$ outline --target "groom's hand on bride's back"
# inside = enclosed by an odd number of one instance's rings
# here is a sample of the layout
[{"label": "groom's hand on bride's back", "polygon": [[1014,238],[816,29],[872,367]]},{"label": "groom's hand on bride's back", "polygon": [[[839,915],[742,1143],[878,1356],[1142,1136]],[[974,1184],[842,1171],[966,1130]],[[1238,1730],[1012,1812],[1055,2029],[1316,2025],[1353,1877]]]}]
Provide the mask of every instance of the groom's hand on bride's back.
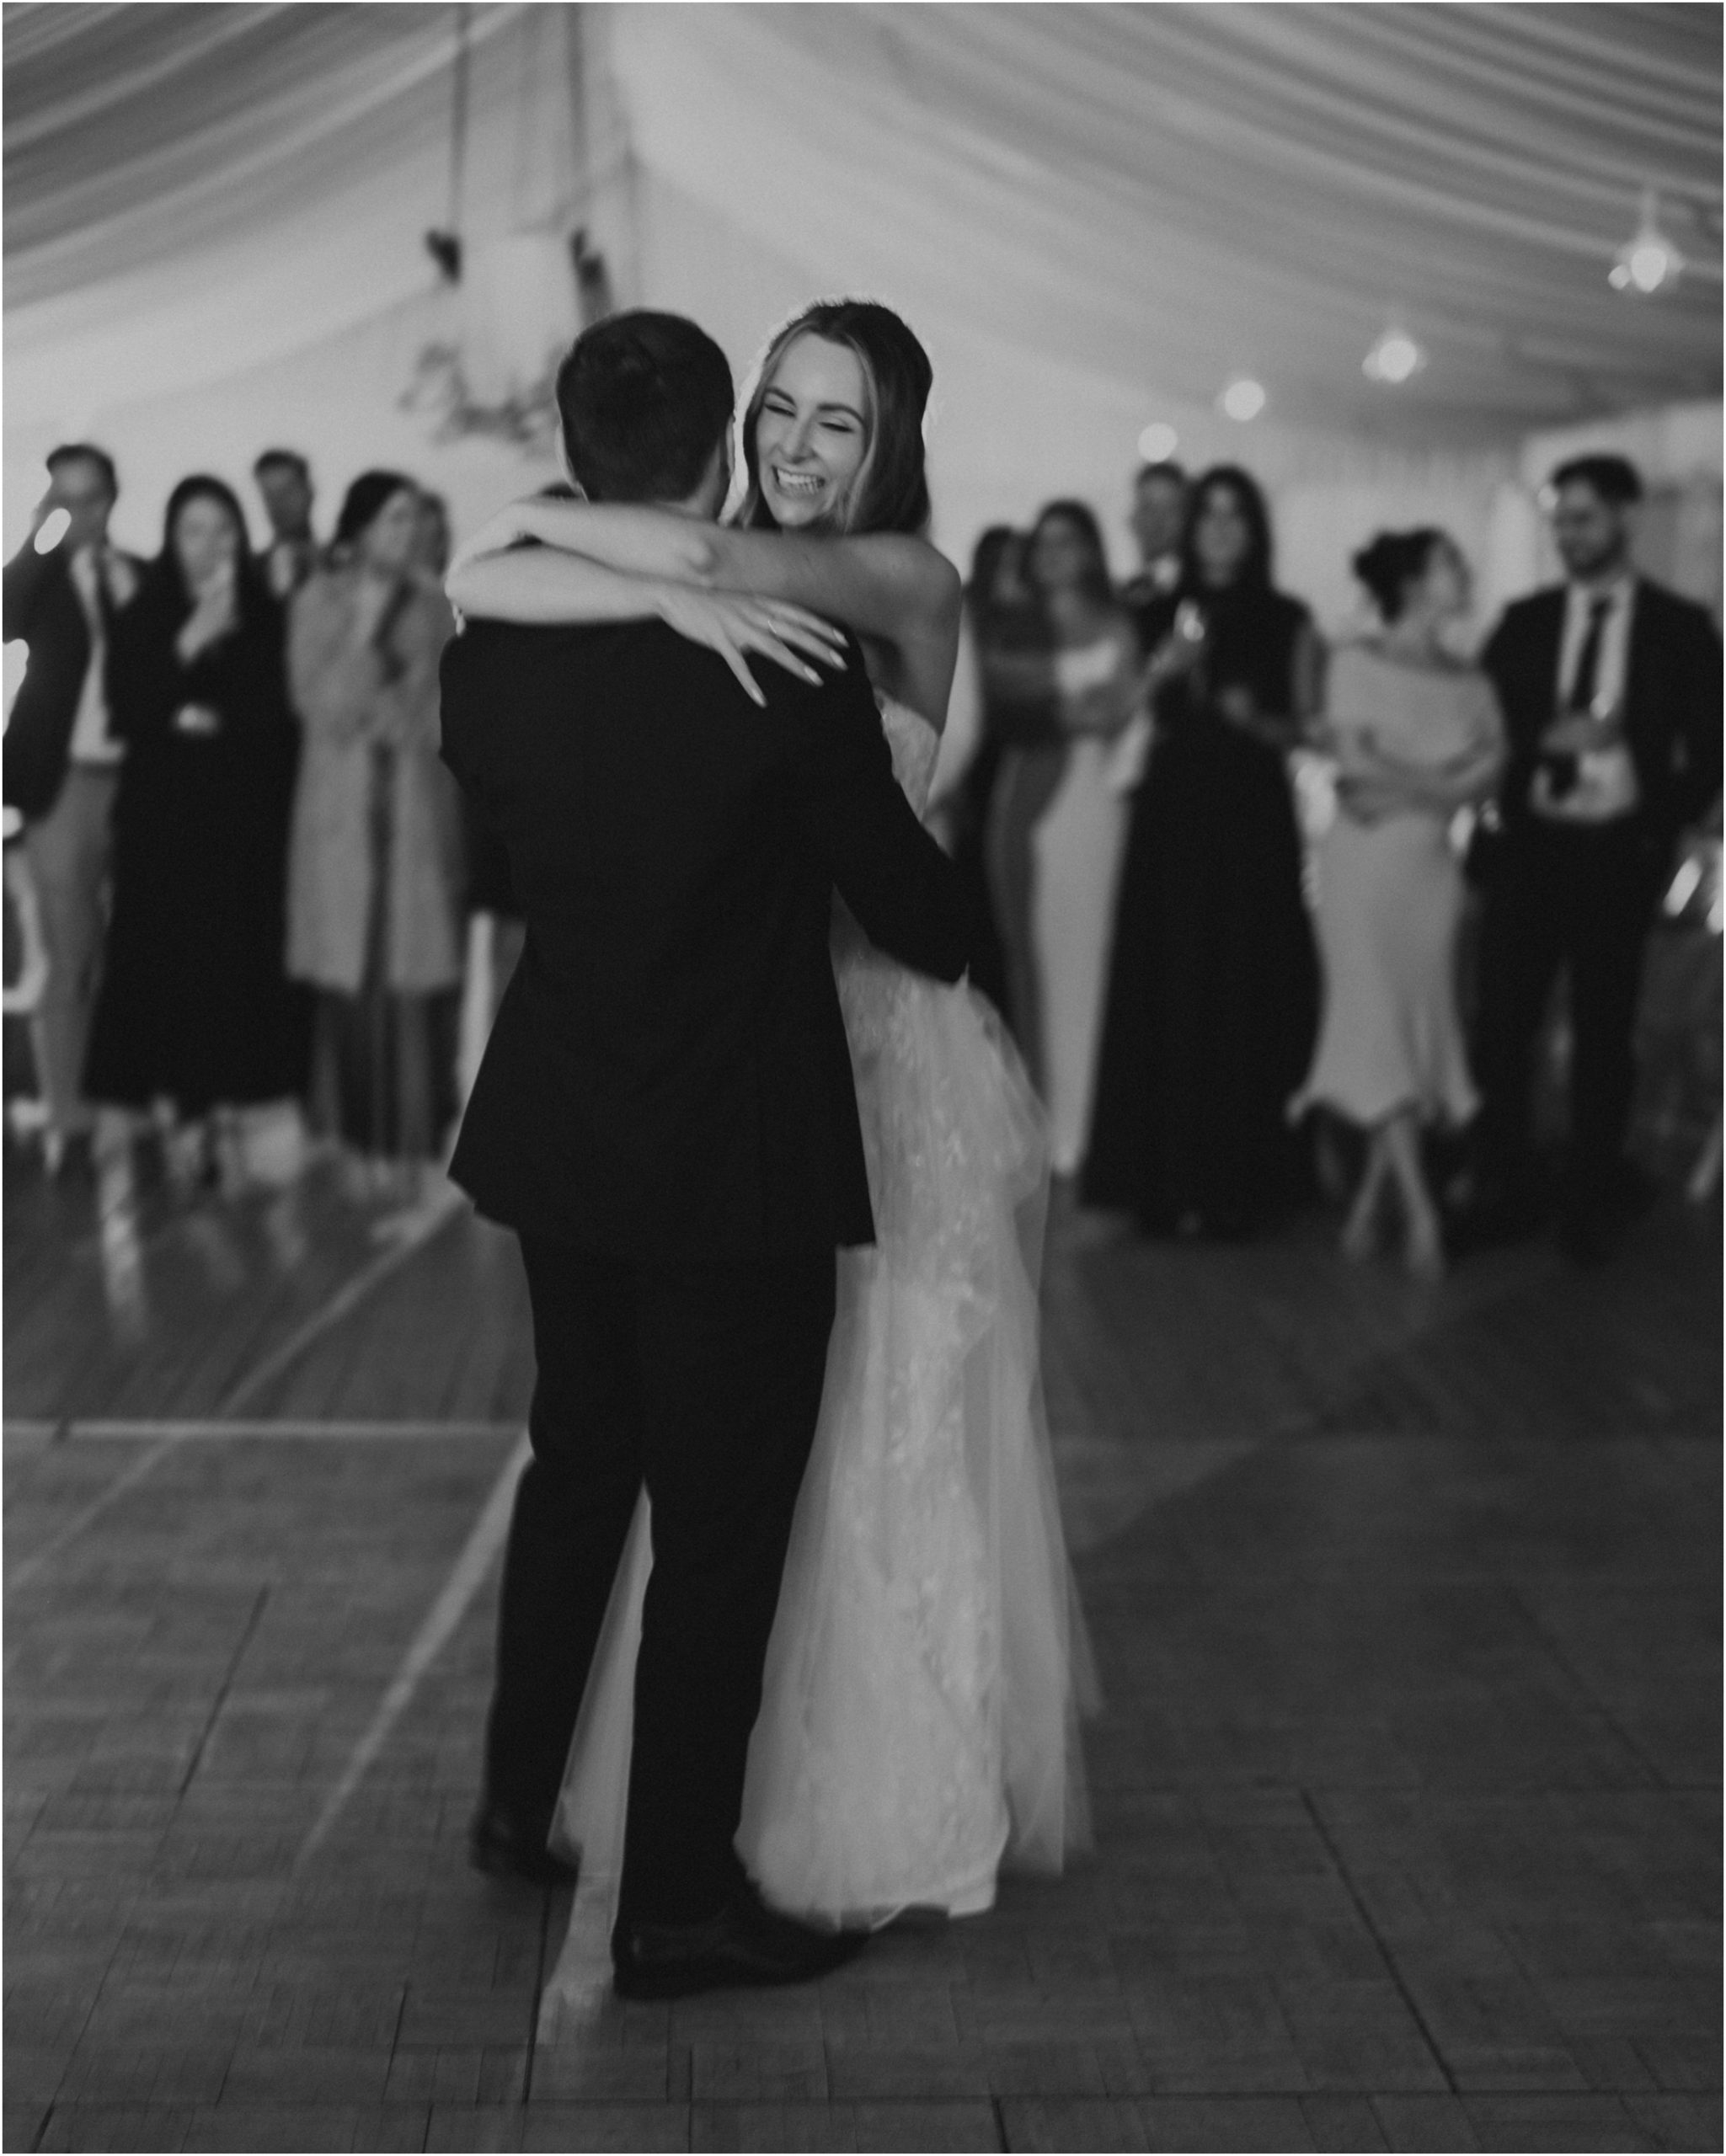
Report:
[{"label": "groom's hand on bride's back", "polygon": [[775,676],[769,703],[794,718],[814,834],[826,857],[833,883],[871,942],[901,963],[943,981],[958,981],[969,963],[968,912],[954,863],[922,824],[898,782],[872,687],[856,640],[847,635],[845,667],[812,687]]}]

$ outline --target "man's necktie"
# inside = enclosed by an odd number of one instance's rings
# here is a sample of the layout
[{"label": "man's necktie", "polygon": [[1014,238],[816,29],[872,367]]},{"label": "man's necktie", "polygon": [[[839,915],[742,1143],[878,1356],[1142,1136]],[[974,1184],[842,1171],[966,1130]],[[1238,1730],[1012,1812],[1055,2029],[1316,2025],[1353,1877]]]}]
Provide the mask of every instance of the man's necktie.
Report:
[{"label": "man's necktie", "polygon": [[92,557],[93,583],[97,615],[104,640],[111,638],[117,609],[110,581],[108,560],[103,549],[96,549]]},{"label": "man's necktie", "polygon": [[1573,713],[1591,713],[1595,696],[1605,623],[1613,602],[1609,596],[1590,600],[1589,619],[1567,702],[1567,709]]}]

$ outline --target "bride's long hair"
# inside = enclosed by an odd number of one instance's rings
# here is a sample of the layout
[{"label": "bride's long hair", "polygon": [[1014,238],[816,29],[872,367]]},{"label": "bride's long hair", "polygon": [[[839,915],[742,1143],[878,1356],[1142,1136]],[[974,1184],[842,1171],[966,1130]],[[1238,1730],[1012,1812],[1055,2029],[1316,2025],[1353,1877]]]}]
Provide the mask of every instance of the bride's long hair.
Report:
[{"label": "bride's long hair", "polygon": [[878,302],[855,298],[815,302],[775,333],[750,379],[739,424],[745,487],[737,520],[745,526],[772,528],[775,523],[761,494],[756,432],[761,406],[783,353],[801,336],[810,334],[850,349],[858,359],[865,382],[867,445],[863,462],[827,529],[845,532],[923,532],[931,517],[922,426],[932,382],[932,367],[919,340],[896,312]]}]

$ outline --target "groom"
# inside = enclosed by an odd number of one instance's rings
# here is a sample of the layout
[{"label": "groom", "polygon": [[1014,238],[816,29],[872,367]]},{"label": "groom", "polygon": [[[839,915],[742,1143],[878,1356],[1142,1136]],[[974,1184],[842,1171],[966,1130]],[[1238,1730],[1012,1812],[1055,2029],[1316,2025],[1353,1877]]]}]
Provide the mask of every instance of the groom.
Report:
[{"label": "groom", "polygon": [[[835,1247],[874,1241],[863,1149],[827,937],[835,887],[874,942],[906,963],[950,982],[965,969],[961,899],[949,865],[900,792],[858,649],[818,686],[764,665],[758,708],[715,654],[649,620],[597,627],[521,628],[475,622],[446,648],[441,675],[444,756],[506,844],[527,938],[479,1071],[451,1171],[484,1214],[518,1233],[532,1302],[538,1375],[505,1561],[484,1800],[472,1834],[481,1869],[548,1876],[546,1840],[588,1668],[642,1481],[652,1497],[654,1561],[636,1678],[633,1747],[614,1966],[618,1991],[642,1998],[814,1977],[856,1945],[770,1913],[748,1884],[732,1846],[790,1524],[815,1427],[835,1300]],[[733,383],[719,346],[685,318],[641,311],[608,318],[576,340],[557,378],[563,436],[572,472],[590,499],[644,503],[711,520],[725,496]]]}]

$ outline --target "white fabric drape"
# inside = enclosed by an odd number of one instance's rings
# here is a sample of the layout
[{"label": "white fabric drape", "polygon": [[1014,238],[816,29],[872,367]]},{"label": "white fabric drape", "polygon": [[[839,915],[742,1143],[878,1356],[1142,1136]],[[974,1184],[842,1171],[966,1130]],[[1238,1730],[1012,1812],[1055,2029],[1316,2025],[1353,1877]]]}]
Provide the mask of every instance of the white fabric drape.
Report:
[{"label": "white fabric drape", "polygon": [[[5,227],[8,425],[102,409],[218,380],[314,347],[436,289],[423,233],[449,221],[455,9],[445,6],[13,6],[5,11]],[[467,229],[494,237],[525,222],[569,221],[574,205],[574,159],[567,141],[574,88],[563,42],[566,10],[479,6],[470,10],[468,143],[463,195]]]},{"label": "white fabric drape", "polygon": [[[587,222],[603,239],[619,299],[685,308],[712,326],[741,371],[772,320],[817,291],[867,290],[902,307],[932,350],[938,376],[930,436],[939,535],[958,552],[984,520],[1028,517],[1049,493],[1087,494],[1117,526],[1138,432],[1153,417],[1173,421],[1189,462],[1242,456],[1285,504],[1303,487],[1352,504],[1444,483],[1479,535],[1520,436],[1606,412],[1718,395],[1720,11],[1706,7],[1280,6],[478,6],[470,9],[471,96],[463,223],[472,240]],[[387,453],[446,489],[462,522],[533,470],[490,443],[430,447],[394,408],[420,342],[447,331],[422,234],[447,220],[455,9],[423,5],[22,5],[4,11],[8,538],[39,483],[33,462],[56,435],[98,430],[121,455],[126,533],[145,545],[165,485],[200,463],[240,474],[261,443],[285,433],[312,452],[328,487]],[[1691,265],[1677,293],[1646,303],[1610,291],[1605,274],[1649,182]],[[1365,382],[1360,359],[1393,312],[1429,347],[1426,371],[1394,393]],[[1271,395],[1265,418],[1243,429],[1216,414],[1217,386],[1237,368],[1257,371]],[[1324,531],[1326,570],[1362,532]]]},{"label": "white fabric drape", "polygon": [[[931,289],[1012,340],[1203,401],[1234,366],[1260,371],[1282,417],[1419,439],[1478,440],[1567,406],[1651,400],[1713,381],[1718,359],[1719,17],[1713,11],[1641,8],[1176,7],[657,8],[625,10],[618,29],[644,162],[756,232],[831,263],[855,262]],[[1672,229],[1694,262],[1689,289],[1654,309],[1612,292],[1605,275],[1646,181],[1668,187]],[[1426,375],[1397,398],[1364,382],[1360,360],[1392,307],[1403,308],[1434,356]]]},{"label": "white fabric drape", "polygon": [[[999,335],[1206,403],[1226,367],[1257,366],[1283,416],[1327,427],[1375,422],[1413,438],[1457,440],[1713,388],[1719,356],[1719,10],[1687,6],[720,6],[569,10],[604,24],[642,163],[767,243],[839,275],[878,266]],[[39,350],[112,314],[114,299],[184,306],[219,264],[231,318],[258,310],[270,334],[301,341],[425,284],[419,232],[444,215],[453,10],[427,6],[14,6],[6,9],[6,235],[13,362],[29,395]],[[557,9],[478,6],[472,11],[477,199],[521,155],[522,116],[574,93],[534,44]],[[1646,184],[1665,189],[1666,221],[1691,262],[1686,289],[1651,307],[1609,291],[1604,275]],[[1361,381],[1359,358],[1391,308],[1404,311],[1434,355],[1426,376],[1394,399]]]}]

